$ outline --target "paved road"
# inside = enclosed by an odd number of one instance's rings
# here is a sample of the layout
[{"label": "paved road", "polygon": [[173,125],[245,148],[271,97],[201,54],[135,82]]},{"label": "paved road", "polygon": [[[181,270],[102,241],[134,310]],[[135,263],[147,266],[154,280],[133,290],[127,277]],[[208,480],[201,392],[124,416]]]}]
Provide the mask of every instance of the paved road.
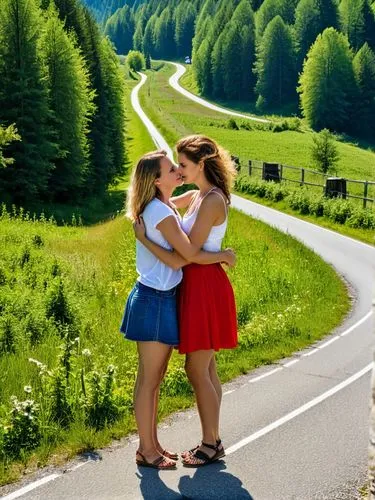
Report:
[{"label": "paved road", "polygon": [[182,64],[166,61],[170,64],[174,65],[177,69],[176,73],[169,79],[169,84],[176,90],[189,99],[195,101],[203,106],[208,108],[231,116],[235,116],[263,123],[270,123],[270,120],[264,119],[250,115],[237,112],[230,110],[209,102],[190,92],[184,88],[179,84],[179,80],[186,71],[186,69]]},{"label": "paved road", "polygon": [[[97,460],[78,459],[64,468],[45,471],[39,483],[23,484],[10,488],[16,492],[4,498],[10,500],[20,497],[30,499],[139,499],[234,499],[279,500],[338,499],[351,500],[357,498],[357,488],[365,482],[367,471],[368,423],[370,395],[370,373],[372,368],[373,324],[371,313],[371,302],[373,279],[375,272],[375,248],[233,195],[233,206],[298,238],[335,266],[337,270],[349,283],[356,298],[351,316],[331,335],[309,348],[271,366],[264,367],[225,385],[222,412],[222,436],[227,449],[226,461],[195,471],[181,467],[176,471],[160,472],[135,469],[134,459],[137,443],[130,439],[100,453]],[[161,429],[162,442],[176,450],[184,449],[199,440],[199,421],[195,409],[174,415]]]}]

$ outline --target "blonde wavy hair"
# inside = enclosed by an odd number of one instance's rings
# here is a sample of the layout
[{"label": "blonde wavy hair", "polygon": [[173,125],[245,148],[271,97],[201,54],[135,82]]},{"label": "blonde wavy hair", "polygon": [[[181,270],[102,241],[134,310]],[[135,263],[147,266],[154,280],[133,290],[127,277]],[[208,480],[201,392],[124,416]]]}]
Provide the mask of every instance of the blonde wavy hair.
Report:
[{"label": "blonde wavy hair", "polygon": [[230,204],[230,193],[233,182],[236,175],[236,169],[229,153],[213,140],[203,135],[190,135],[178,141],[176,147],[177,152],[185,154],[189,160],[197,164],[203,160],[204,172],[208,182],[222,190]]},{"label": "blonde wavy hair", "polygon": [[126,207],[126,216],[130,218],[133,221],[137,219],[143,212],[147,204],[159,195],[159,191],[154,181],[159,178],[161,174],[161,170],[160,163],[163,158],[167,157],[167,152],[163,150],[157,150],[159,151],[150,152],[142,156],[132,174],[130,185],[127,196]]}]

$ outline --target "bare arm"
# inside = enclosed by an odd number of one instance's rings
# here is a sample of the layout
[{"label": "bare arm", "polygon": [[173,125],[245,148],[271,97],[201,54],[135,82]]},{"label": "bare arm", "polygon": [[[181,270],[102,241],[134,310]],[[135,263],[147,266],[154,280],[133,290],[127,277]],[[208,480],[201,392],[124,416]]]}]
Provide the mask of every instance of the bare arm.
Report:
[{"label": "bare arm", "polygon": [[[152,253],[165,264],[174,269],[178,269],[186,265],[191,262],[202,264],[209,264],[223,262],[233,267],[235,261],[235,256],[232,250],[228,249],[220,252],[208,252],[198,249],[198,247],[192,246],[187,236],[182,230],[174,217],[170,216],[163,220],[157,227],[172,247],[174,243],[187,254],[189,258],[184,258],[178,251],[172,250],[168,250],[149,240],[145,233],[145,227],[143,221],[133,224],[137,239]],[[168,238],[172,238],[170,242]]]},{"label": "bare arm", "polygon": [[199,190],[190,190],[178,196],[172,197],[170,201],[179,209],[188,207],[193,197],[198,191]]}]

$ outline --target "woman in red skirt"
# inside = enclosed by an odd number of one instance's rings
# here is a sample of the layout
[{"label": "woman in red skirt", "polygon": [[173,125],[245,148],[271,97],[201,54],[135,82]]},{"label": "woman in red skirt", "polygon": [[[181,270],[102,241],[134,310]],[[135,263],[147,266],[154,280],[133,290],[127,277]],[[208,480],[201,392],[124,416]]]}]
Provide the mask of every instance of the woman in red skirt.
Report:
[{"label": "woman in red skirt", "polygon": [[[188,467],[199,467],[213,462],[223,457],[225,453],[219,434],[219,414],[222,395],[221,384],[216,371],[215,352],[221,349],[229,349],[237,347],[237,324],[235,303],[233,289],[225,272],[220,264],[203,265],[191,263],[195,254],[201,249],[210,252],[220,251],[227,226],[231,184],[235,174],[235,169],[229,154],[208,137],[194,135],[181,139],[177,144],[177,149],[180,171],[185,183],[195,184],[200,190],[193,190],[171,200],[178,209],[188,207],[180,225],[188,238],[188,243],[183,239],[174,225],[166,219],[163,233],[172,247],[185,261],[181,263],[183,267],[183,277],[179,297],[180,353],[186,354],[185,370],[195,392],[202,429],[202,441],[200,445],[182,454],[183,464]],[[161,260],[168,264],[171,252],[160,247],[147,239],[142,224],[135,228],[137,236],[145,246]]]}]

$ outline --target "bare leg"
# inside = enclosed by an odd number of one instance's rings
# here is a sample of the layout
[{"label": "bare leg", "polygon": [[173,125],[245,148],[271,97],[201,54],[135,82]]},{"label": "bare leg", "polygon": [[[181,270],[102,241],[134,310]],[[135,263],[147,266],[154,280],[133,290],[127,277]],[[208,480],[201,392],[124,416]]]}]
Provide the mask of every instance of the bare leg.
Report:
[{"label": "bare leg", "polygon": [[159,390],[161,378],[169,359],[171,350],[170,346],[157,342],[137,342],[139,361],[137,379],[134,394],[134,406],[140,441],[139,450],[147,461],[153,461],[161,456],[156,447],[154,440],[154,427],[155,405],[156,394]]},{"label": "bare leg", "polygon": [[[157,432],[157,423],[158,405],[160,390],[160,385],[159,387],[155,394],[154,410],[153,425],[153,438],[156,448],[157,449],[159,453],[161,453],[166,450],[164,449],[160,443],[158,439]],[[160,383],[161,384],[165,376],[170,358],[172,354],[172,348],[169,355],[166,360],[161,376]]]},{"label": "bare leg", "polygon": [[[209,375],[218,397],[219,403],[219,417],[220,415],[220,409],[222,398],[222,388],[220,380],[217,373],[217,367],[215,357],[215,355],[213,355],[211,361],[209,365]],[[215,439],[218,440],[220,439],[219,428],[219,419],[218,421],[218,425],[216,429],[215,430]]]},{"label": "bare leg", "polygon": [[[210,375],[209,367],[214,354],[214,350],[201,350],[187,354],[185,367],[187,375],[193,387],[196,397],[197,403],[202,429],[202,440],[207,443],[212,445],[216,445],[216,440],[218,435],[219,419],[219,413],[220,403],[218,394],[212,381]],[[211,449],[200,445],[200,449],[205,452],[208,456],[213,456],[215,452]],[[185,458],[190,462],[198,463],[201,461],[193,456]]]}]

